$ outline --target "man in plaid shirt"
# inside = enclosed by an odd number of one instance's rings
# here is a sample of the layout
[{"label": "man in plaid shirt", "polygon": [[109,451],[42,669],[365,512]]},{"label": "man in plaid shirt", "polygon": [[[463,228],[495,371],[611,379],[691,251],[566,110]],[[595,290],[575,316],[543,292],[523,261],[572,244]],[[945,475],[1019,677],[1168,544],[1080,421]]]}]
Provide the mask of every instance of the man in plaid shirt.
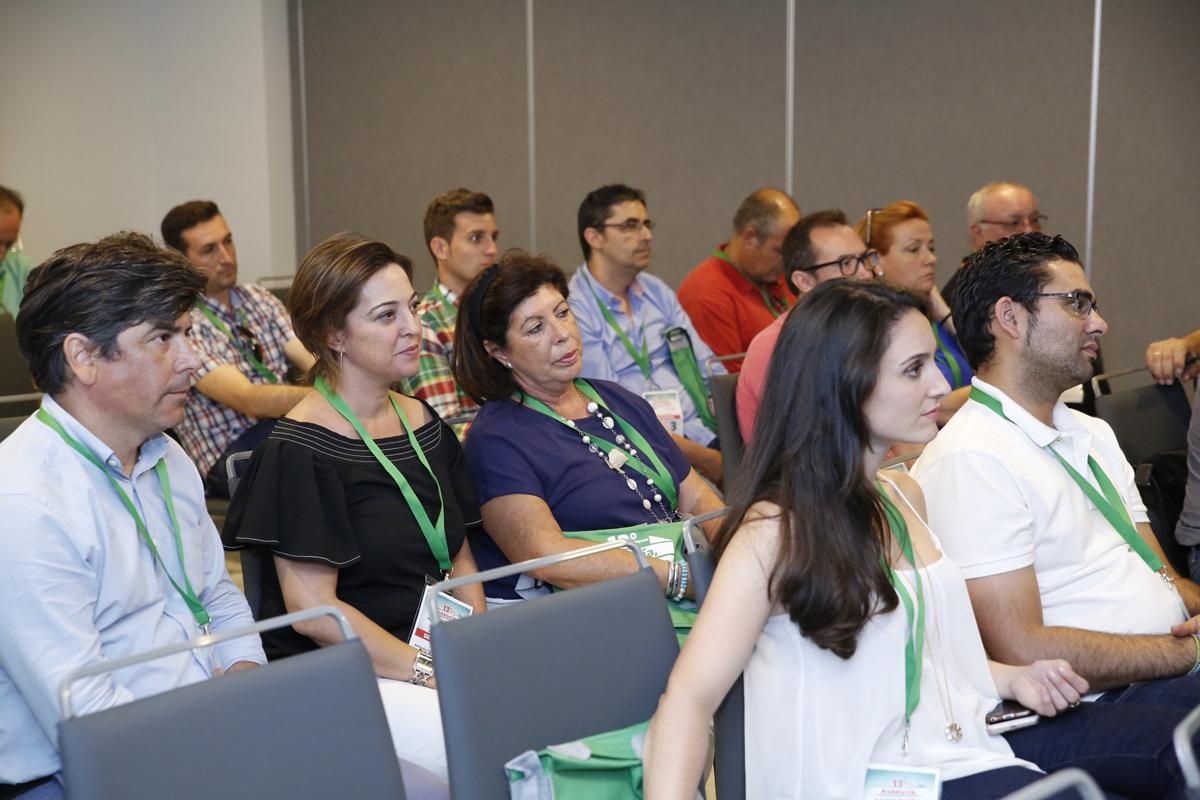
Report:
[{"label": "man in plaid shirt", "polygon": [[418,310],[423,327],[418,374],[401,384],[401,391],[426,400],[444,420],[459,420],[452,426],[461,439],[478,409],[474,401],[461,391],[453,377],[450,367],[456,323],[458,298],[473,278],[497,259],[498,232],[492,200],[485,194],[460,188],[440,194],[431,201],[424,219],[425,240],[436,265],[436,275],[433,287],[423,297]]},{"label": "man in plaid shirt", "polygon": [[284,305],[263,286],[237,284],[237,255],[232,235],[216,204],[210,201],[191,201],[170,209],[160,226],[165,243],[183,254],[207,280],[206,292],[192,312],[192,346],[201,363],[186,405],[184,420],[176,430],[183,447],[205,477],[209,496],[228,497],[228,489],[224,463],[229,454],[250,450],[267,438],[276,418],[284,415],[310,390],[285,383],[289,364],[306,371],[315,360],[295,337]]}]

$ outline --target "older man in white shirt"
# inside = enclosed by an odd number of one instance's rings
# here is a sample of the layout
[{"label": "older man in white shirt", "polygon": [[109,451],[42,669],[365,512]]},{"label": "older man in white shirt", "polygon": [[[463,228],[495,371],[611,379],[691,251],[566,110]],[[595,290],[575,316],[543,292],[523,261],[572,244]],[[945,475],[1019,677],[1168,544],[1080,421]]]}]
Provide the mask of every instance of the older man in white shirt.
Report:
[{"label": "older man in white shirt", "polygon": [[[191,310],[205,282],[183,259],[138,234],[120,234],[60,251],[32,273],[17,321],[19,343],[37,383],[47,394],[40,409],[0,446],[0,647],[0,795],[30,798],[61,797],[57,746],[58,690],[62,679],[75,669],[252,622],[247,604],[225,571],[222,547],[206,511],[200,475],[179,446],[162,432],[179,422],[198,361],[187,340]],[[85,714],[266,661],[258,637],[247,637],[77,683],[74,706]]]}]

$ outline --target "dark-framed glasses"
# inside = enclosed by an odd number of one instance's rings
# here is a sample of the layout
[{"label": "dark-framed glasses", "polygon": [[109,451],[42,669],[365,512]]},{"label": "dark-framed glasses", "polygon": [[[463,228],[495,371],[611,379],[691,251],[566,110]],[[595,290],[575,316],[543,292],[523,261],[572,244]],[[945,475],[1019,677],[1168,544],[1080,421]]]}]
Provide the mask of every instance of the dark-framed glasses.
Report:
[{"label": "dark-framed glasses", "polygon": [[1018,216],[1007,220],[991,220],[985,219],[979,220],[980,224],[989,224],[1011,232],[1015,232],[1023,226],[1027,226],[1033,231],[1040,231],[1043,225],[1048,219],[1047,214],[1035,213],[1027,217]]},{"label": "dark-framed glasses", "polygon": [[879,254],[877,250],[869,249],[858,255],[848,255],[836,260],[813,265],[802,269],[799,271],[814,271],[824,267],[837,265],[843,278],[855,275],[864,265],[873,275],[878,267],[879,259]]},{"label": "dark-framed glasses", "polygon": [[1068,292],[1054,292],[1034,293],[1032,297],[1045,298],[1057,298],[1063,300],[1065,305],[1070,312],[1081,319],[1087,319],[1093,311],[1099,311],[1097,300],[1093,294],[1085,290],[1075,290]]},{"label": "dark-framed glasses", "polygon": [[237,324],[234,329],[238,336],[250,350],[256,360],[260,362],[264,362],[264,351],[261,343],[253,331],[243,324]]},{"label": "dark-framed glasses", "polygon": [[652,232],[655,227],[655,223],[650,219],[642,220],[631,218],[622,222],[616,223],[603,223],[598,227],[605,228],[615,228],[623,233],[634,234],[639,233],[643,226],[648,232]]}]

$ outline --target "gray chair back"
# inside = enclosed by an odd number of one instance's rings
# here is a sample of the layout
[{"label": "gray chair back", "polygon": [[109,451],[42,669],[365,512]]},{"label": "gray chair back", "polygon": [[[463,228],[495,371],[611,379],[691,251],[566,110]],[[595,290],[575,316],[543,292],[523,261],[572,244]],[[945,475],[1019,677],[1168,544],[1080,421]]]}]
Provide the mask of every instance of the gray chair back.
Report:
[{"label": "gray chair back", "polygon": [[1098,395],[1095,399],[1097,416],[1111,426],[1127,460],[1135,466],[1162,451],[1187,448],[1187,430],[1191,415],[1190,402],[1181,383],[1177,381],[1170,385],[1149,384],[1108,394]]},{"label": "gray chair back", "polygon": [[[350,638],[343,642],[248,670],[177,689],[77,718],[70,707],[69,682],[190,648],[186,643],[77,672],[64,683],[64,718],[58,727],[67,800],[128,800],[132,798],[171,798],[175,800],[211,800],[215,798],[405,798],[399,766],[371,664],[361,640]],[[218,642],[322,614],[336,615],[349,637],[349,626],[337,611],[325,606],[214,637]]]},{"label": "gray chair back", "polygon": [[[745,709],[743,677],[739,675],[714,715],[714,774],[716,795],[719,800],[745,800]],[[715,572],[715,563],[710,549],[701,547],[688,555],[689,566],[695,589],[695,597],[698,604],[703,604]]]},{"label": "gray chair back", "polygon": [[1077,768],[1067,768],[1054,773],[1006,796],[1003,800],[1046,800],[1059,797],[1062,792],[1072,789],[1084,800],[1105,800],[1105,796],[1096,783],[1088,774]]},{"label": "gray chair back", "polygon": [[1185,780],[1188,800],[1200,800],[1200,766],[1198,766],[1193,740],[1196,733],[1200,728],[1200,706],[1190,712],[1175,728],[1173,739],[1174,747],[1178,762]]},{"label": "gray chair back", "polygon": [[740,372],[730,374],[712,376],[710,384],[715,416],[718,424],[718,435],[722,457],[724,491],[728,492],[744,454],[744,443],[739,429],[736,411],[736,387]]},{"label": "gray chair back", "polygon": [[[447,749],[451,796],[455,800],[489,800],[508,796],[508,782],[502,765],[521,753],[640,723],[653,716],[679,649],[658,578],[646,565],[636,573],[495,609],[486,614],[434,625],[430,636],[437,667],[438,695]],[[497,573],[526,572],[555,561],[553,556],[439,584],[436,588],[503,577]],[[591,553],[626,545],[612,542],[567,554]]]},{"label": "gray chair back", "polygon": [[23,416],[13,416],[9,417],[4,417],[0,418],[0,441],[2,441],[12,434],[27,417]]}]

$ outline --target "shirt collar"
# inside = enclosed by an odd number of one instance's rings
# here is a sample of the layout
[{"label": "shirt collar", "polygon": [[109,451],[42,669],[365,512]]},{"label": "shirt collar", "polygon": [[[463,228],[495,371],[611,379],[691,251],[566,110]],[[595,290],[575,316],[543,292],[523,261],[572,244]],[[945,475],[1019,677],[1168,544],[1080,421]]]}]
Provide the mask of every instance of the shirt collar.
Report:
[{"label": "shirt collar", "polygon": [[729,260],[728,249],[728,243],[723,243],[715,249],[724,255],[724,257],[717,257],[721,269],[734,279],[736,288],[742,293],[760,299],[760,287],[773,297],[779,300],[779,281],[769,284],[760,284],[752,280]]},{"label": "shirt collar", "polygon": [[453,306],[457,307],[459,298],[455,292],[439,280],[438,280],[436,284],[445,299]]},{"label": "shirt collar", "polygon": [[[124,478],[124,470],[120,460],[113,450],[67,411],[48,394],[43,394],[41,405],[63,428],[70,435],[86,447],[111,470]],[[167,446],[165,434],[159,433],[145,440],[139,448],[138,457],[132,473],[133,478],[152,468],[165,455]]]},{"label": "shirt collar", "polygon": [[202,295],[201,302],[203,302],[215,313],[227,319],[235,320],[237,311],[243,304],[243,299],[239,287],[235,285],[230,290],[230,308],[228,309],[222,304],[210,298],[207,294]]},{"label": "shirt collar", "polygon": [[1008,419],[1019,428],[1039,447],[1046,447],[1062,438],[1074,449],[1078,442],[1090,443],[1090,436],[1087,432],[1061,400],[1056,402],[1052,412],[1053,427],[1046,425],[1032,415],[1022,406],[1001,390],[974,375],[971,383],[999,401]]},{"label": "shirt collar", "polygon": [[[620,298],[601,284],[590,271],[587,262],[583,262],[579,269],[586,277],[588,284],[596,293],[611,309],[619,310],[621,306]],[[631,300],[635,296],[641,297],[645,291],[645,284],[640,280],[640,276],[635,276],[630,285]]]}]

